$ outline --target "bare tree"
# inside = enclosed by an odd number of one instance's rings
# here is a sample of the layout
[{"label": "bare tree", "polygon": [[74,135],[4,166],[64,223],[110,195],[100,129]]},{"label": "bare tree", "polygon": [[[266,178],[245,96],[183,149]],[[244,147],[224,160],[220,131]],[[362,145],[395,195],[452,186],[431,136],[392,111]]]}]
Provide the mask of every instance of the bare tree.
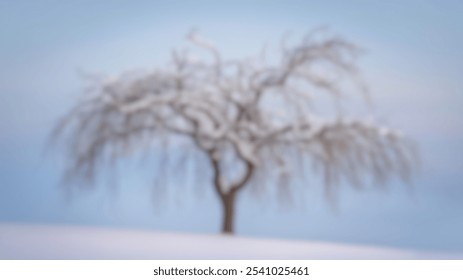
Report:
[{"label": "bare tree", "polygon": [[[353,88],[364,94],[364,89],[358,78],[356,67],[356,59],[360,52],[357,47],[340,37],[320,35],[316,32],[310,33],[299,42],[290,46],[282,39],[278,61],[274,57],[266,58],[265,50],[257,57],[240,60],[225,60],[214,45],[194,32],[187,35],[190,42],[211,54],[200,59],[195,58],[187,51],[173,51],[171,64],[165,68],[149,72],[124,74],[115,79],[95,82],[91,94],[85,95],[61,121],[53,134],[55,138],[65,139],[70,164],[65,177],[92,181],[98,167],[117,160],[123,154],[130,154],[147,146],[142,144],[161,137],[176,136],[189,139],[193,147],[207,156],[213,176],[212,184],[223,206],[223,233],[234,233],[235,198],[246,186],[264,184],[265,177],[258,174],[271,169],[272,176],[287,179],[281,188],[305,171],[301,161],[310,161],[318,172],[322,172],[327,194],[332,195],[334,187],[344,181],[355,187],[360,187],[367,182],[382,187],[393,175],[408,181],[415,163],[413,147],[398,132],[378,125],[370,119],[348,118],[342,108],[342,102]],[[314,109],[315,101],[323,95],[329,96],[334,109],[328,117]],[[225,160],[233,163],[231,170],[225,166]]]}]

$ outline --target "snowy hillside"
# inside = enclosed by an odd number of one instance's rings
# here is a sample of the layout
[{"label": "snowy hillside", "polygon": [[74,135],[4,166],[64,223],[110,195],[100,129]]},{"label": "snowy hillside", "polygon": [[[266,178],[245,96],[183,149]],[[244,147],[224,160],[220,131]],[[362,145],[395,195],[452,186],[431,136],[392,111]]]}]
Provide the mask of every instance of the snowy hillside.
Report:
[{"label": "snowy hillside", "polygon": [[317,242],[290,241],[211,235],[185,234],[149,231],[118,229],[109,229],[73,226],[25,225],[13,224],[0,224],[0,259],[443,259],[462,259],[463,255],[440,253],[411,251],[376,247],[358,246]]}]

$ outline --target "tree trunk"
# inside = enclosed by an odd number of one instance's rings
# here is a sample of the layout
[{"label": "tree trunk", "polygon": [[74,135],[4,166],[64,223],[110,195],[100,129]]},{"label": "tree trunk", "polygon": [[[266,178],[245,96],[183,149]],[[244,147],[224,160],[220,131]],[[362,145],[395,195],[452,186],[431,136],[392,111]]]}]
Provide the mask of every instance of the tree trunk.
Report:
[{"label": "tree trunk", "polygon": [[235,200],[236,194],[235,192],[232,192],[225,194],[222,196],[223,212],[223,222],[222,233],[227,234],[233,234],[234,232],[234,227],[235,205]]},{"label": "tree trunk", "polygon": [[245,162],[246,166],[246,170],[241,179],[233,184],[227,188],[228,192],[224,191],[223,185],[221,178],[221,172],[219,162],[214,150],[209,151],[209,156],[213,169],[213,184],[217,193],[222,203],[223,209],[223,218],[222,233],[227,234],[234,234],[234,226],[235,206],[235,202],[237,193],[242,189],[252,176],[254,169],[254,165],[250,162]]}]

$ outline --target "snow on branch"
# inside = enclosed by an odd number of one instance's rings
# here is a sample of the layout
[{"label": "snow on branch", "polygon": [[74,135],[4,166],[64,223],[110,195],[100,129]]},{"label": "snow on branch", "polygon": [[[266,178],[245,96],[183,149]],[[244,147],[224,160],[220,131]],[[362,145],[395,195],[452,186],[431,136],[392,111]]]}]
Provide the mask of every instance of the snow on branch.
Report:
[{"label": "snow on branch", "polygon": [[[219,177],[224,176],[220,170],[221,161],[225,154],[231,151],[238,163],[244,164],[246,172],[232,180],[237,187],[263,165],[269,165],[285,174],[293,158],[287,150],[296,149],[299,154],[309,158],[322,167],[327,186],[335,185],[344,179],[353,185],[360,186],[368,173],[377,183],[385,183],[393,174],[407,180],[410,176],[415,159],[410,144],[396,131],[359,119],[350,119],[343,115],[326,118],[312,110],[315,97],[327,93],[335,99],[340,99],[345,93],[340,77],[356,84],[358,78],[355,61],[361,51],[355,45],[339,37],[331,36],[321,39],[315,34],[311,34],[295,45],[289,46],[285,43],[281,50],[279,62],[271,65],[264,63],[251,63],[249,59],[241,60],[224,60],[213,43],[193,32],[188,35],[190,42],[210,52],[214,59],[209,63],[193,59],[185,53],[173,52],[171,67],[148,72],[128,75],[124,74],[115,79],[97,84],[94,94],[89,98],[81,100],[61,121],[56,130],[56,135],[66,137],[70,161],[69,176],[92,179],[98,166],[145,147],[141,144],[162,136],[176,135],[190,139],[195,147],[210,157]],[[255,60],[259,61],[261,56],[257,55]]]}]

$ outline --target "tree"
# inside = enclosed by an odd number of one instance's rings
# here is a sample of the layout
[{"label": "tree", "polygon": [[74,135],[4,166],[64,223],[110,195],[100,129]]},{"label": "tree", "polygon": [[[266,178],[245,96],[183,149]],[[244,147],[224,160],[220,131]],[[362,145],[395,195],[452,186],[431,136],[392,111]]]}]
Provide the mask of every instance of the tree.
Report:
[{"label": "tree", "polygon": [[[356,63],[360,50],[348,41],[336,36],[321,36],[319,32],[311,32],[298,43],[288,47],[286,40],[282,40],[279,62],[268,62],[264,51],[254,58],[241,60],[224,60],[217,48],[194,31],[187,36],[190,42],[211,54],[201,59],[193,58],[188,51],[173,51],[171,64],[167,67],[146,73],[124,74],[115,79],[95,82],[90,95],[85,95],[66,116],[61,119],[54,133],[55,138],[66,139],[69,162],[66,178],[93,181],[98,167],[118,160],[122,154],[128,154],[147,146],[140,144],[161,137],[182,137],[188,139],[192,146],[207,156],[213,176],[212,184],[223,206],[223,233],[234,233],[235,200],[241,191],[252,183],[264,184],[259,172],[271,169],[274,176],[284,180],[281,188],[308,170],[297,171],[301,161],[310,161],[318,172],[322,172],[327,194],[332,197],[334,188],[344,181],[355,187],[371,182],[376,186],[381,186],[394,176],[406,180],[410,178],[415,160],[413,147],[400,133],[379,125],[368,119],[348,118],[341,106],[351,88],[366,93],[357,76]],[[314,110],[315,101],[325,94],[335,108],[332,118]],[[225,161],[234,163],[232,168],[225,168]]]}]

